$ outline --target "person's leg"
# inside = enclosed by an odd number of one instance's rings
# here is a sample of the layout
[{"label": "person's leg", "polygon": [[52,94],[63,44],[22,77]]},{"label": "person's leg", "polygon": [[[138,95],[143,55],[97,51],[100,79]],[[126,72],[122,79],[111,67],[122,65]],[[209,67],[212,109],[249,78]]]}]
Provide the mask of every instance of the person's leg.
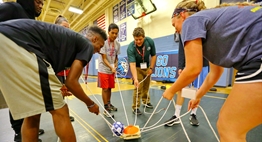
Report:
[{"label": "person's leg", "polygon": [[178,91],[177,94],[176,99],[175,112],[173,116],[169,119],[166,121],[164,122],[166,123],[165,126],[169,126],[170,127],[174,125],[174,124],[178,124],[181,122],[176,118],[180,116],[181,109],[184,101],[184,99],[181,95],[181,91]]},{"label": "person's leg", "polygon": [[[134,111],[135,109],[139,109],[140,105],[141,93],[142,88],[143,90],[143,84],[140,84],[138,88],[138,93],[137,90],[136,86],[134,89],[133,96],[133,101],[132,108],[134,113],[135,113]],[[138,82],[142,81],[143,80],[143,76],[141,72],[141,69],[140,68],[136,68],[137,70],[137,76]],[[137,114],[141,114],[140,110]]]},{"label": "person's leg", "polygon": [[141,93],[142,97],[142,101],[144,105],[145,104],[147,108],[153,108],[152,103],[151,105],[150,100],[149,89],[151,80],[151,76],[149,76],[145,79],[145,78],[147,75],[147,71],[145,70],[143,70],[143,76],[142,81],[144,78],[145,80],[143,81],[145,82],[142,82],[143,87]]},{"label": "person's leg", "polygon": [[184,101],[184,99],[181,95],[181,91],[178,91],[177,94],[176,101],[175,110],[175,114],[174,115],[178,117],[180,116],[180,112]]},{"label": "person's leg", "polygon": [[9,114],[10,122],[11,126],[15,132],[15,134],[17,134],[21,133],[21,128],[23,123],[23,119],[14,120],[12,116],[10,111],[9,110]]},{"label": "person's leg", "polygon": [[37,142],[38,140],[38,135],[39,127],[40,117],[41,115],[40,114],[38,115],[32,116],[25,118],[24,119],[21,131],[22,135],[22,142]]},{"label": "person's leg", "polygon": [[103,102],[105,106],[108,104],[108,100],[110,100],[109,97],[108,93],[109,95],[109,89],[107,88],[102,88],[102,96]]},{"label": "person's leg", "polygon": [[57,134],[61,141],[62,142],[76,142],[76,138],[74,130],[69,118],[69,112],[68,107],[69,106],[65,105],[61,108],[56,110],[50,111],[50,112],[52,116],[55,129],[56,134]]},{"label": "person's leg", "polygon": [[262,83],[260,82],[258,83],[249,83],[247,84],[235,83],[230,94],[229,95],[221,109],[218,120],[217,125],[218,130],[220,137],[220,141],[223,142],[245,142],[246,140],[246,136],[247,132],[262,123],[262,102],[262,92],[261,94]]}]

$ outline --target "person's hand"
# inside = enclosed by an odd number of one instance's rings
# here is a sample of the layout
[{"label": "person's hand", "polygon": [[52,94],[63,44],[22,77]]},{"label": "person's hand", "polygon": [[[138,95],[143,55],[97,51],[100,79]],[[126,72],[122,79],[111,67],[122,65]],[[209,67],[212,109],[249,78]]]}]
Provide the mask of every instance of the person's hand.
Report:
[{"label": "person's hand", "polygon": [[164,92],[162,96],[166,99],[169,100],[171,100],[174,96],[176,94],[172,93],[171,94],[170,88],[168,89]]},{"label": "person's hand", "polygon": [[182,73],[182,69],[179,69],[178,71],[178,75],[180,75]]},{"label": "person's hand", "polygon": [[111,68],[112,73],[115,73],[116,72],[116,68],[114,67],[115,68]]},{"label": "person's hand", "polygon": [[62,95],[63,97],[68,96],[74,95],[67,89],[68,88],[64,85],[63,85],[60,90],[61,90]]},{"label": "person's hand", "polygon": [[153,73],[152,69],[148,69],[147,71],[147,75],[151,75]]},{"label": "person's hand", "polygon": [[139,83],[138,80],[134,80],[134,85],[137,89],[139,87]]},{"label": "person's hand", "polygon": [[94,102],[93,106],[89,107],[88,106],[89,112],[93,113],[97,115],[99,114],[99,106],[95,103]]},{"label": "person's hand", "polygon": [[188,106],[188,111],[193,109],[197,107],[198,107],[199,104],[201,99],[197,99],[193,100],[193,99],[189,101]]}]

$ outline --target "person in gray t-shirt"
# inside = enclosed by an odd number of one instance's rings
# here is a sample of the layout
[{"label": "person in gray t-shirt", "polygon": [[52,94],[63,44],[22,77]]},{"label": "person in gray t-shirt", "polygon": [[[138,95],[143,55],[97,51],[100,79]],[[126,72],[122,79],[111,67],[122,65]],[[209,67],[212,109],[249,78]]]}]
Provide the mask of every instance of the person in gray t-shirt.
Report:
[{"label": "person in gray t-shirt", "polygon": [[217,127],[221,141],[246,141],[245,139],[247,132],[262,123],[262,95],[261,93],[262,79],[262,7],[258,5],[252,5],[248,6],[240,5],[230,6],[205,10],[201,11],[205,6],[204,2],[200,0],[195,1],[189,0],[184,0],[178,4],[172,16],[172,24],[181,35],[184,46],[186,61],[186,65],[183,71],[173,85],[163,93],[163,97],[169,100],[172,99],[175,93],[192,82],[198,75],[202,68],[203,55],[210,63],[210,70],[204,82],[196,93],[196,98],[190,101],[188,107],[189,110],[198,106],[201,99],[207,92],[218,80],[223,72],[223,66],[228,68],[232,67],[238,70],[234,84],[230,93],[222,107],[218,118]]},{"label": "person in gray t-shirt", "polygon": [[120,45],[117,41],[116,39],[118,35],[119,29],[119,28],[116,24],[112,23],[111,23],[108,28],[108,34],[109,36],[104,45],[101,49],[100,52],[101,56],[99,56],[98,61],[98,87],[102,88],[102,97],[105,109],[104,114],[107,117],[114,117],[114,115],[110,114],[112,110],[117,112],[117,108],[112,105],[110,99],[111,101],[111,89],[116,87],[115,86],[115,76],[116,70],[118,63],[118,56],[120,53]]}]

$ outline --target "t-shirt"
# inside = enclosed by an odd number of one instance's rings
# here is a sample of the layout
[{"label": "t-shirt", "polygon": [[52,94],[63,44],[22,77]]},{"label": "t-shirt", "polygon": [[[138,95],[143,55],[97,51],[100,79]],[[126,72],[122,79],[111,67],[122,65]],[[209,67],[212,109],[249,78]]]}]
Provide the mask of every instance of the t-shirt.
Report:
[{"label": "t-shirt", "polygon": [[203,53],[204,57],[214,64],[225,67],[233,67],[237,69],[244,65],[256,60],[261,60],[262,56],[262,7],[256,6],[248,6],[244,7],[232,6],[230,7],[218,8],[200,11],[193,15],[189,17],[184,21],[182,31],[182,38],[183,44],[187,41],[193,40],[198,38],[202,38],[203,49]]},{"label": "t-shirt", "polygon": [[[129,63],[133,63],[136,62],[136,67],[140,67],[140,63],[142,63],[146,62],[148,68],[150,65],[150,55],[153,56],[157,55],[156,54],[156,50],[154,42],[151,38],[147,37],[145,37],[143,45],[140,47],[138,47],[136,46],[134,41],[131,42],[128,46],[127,52],[128,58]],[[144,51],[144,55],[143,57],[143,53]]]},{"label": "t-shirt", "polygon": [[83,36],[71,30],[55,24],[50,24],[38,21],[26,19],[20,19],[18,20],[11,20],[4,22],[0,22],[0,32],[6,36],[20,46],[31,52],[34,52],[38,56],[46,60],[51,64],[56,74],[57,73],[65,69],[65,67],[70,67],[74,60],[76,59],[84,61],[88,63],[92,57],[94,48],[93,47],[90,40]]},{"label": "t-shirt", "polygon": [[[115,40],[114,42],[110,42],[109,44],[108,40],[106,40],[103,47],[100,49],[100,53],[102,54],[106,54],[106,57],[108,61],[110,64],[110,65],[115,63],[116,57],[116,56],[120,54],[120,44]],[[109,67],[105,64],[102,58],[102,55],[99,55],[98,62],[99,66],[98,64],[98,72],[104,73],[107,74],[112,74],[112,72]]]}]

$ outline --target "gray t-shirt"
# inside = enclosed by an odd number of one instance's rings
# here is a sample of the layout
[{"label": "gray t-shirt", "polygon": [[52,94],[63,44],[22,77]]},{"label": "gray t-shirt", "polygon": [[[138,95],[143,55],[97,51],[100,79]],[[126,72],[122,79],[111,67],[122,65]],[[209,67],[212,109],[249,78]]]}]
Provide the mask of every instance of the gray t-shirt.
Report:
[{"label": "gray t-shirt", "polygon": [[[110,42],[109,44],[108,40],[106,40],[104,46],[101,48],[100,53],[102,54],[106,54],[108,62],[111,64],[109,65],[114,64],[115,60],[116,60],[116,56],[120,54],[120,44],[115,40],[114,42]],[[109,67],[105,64],[102,58],[102,55],[99,55],[98,62],[99,66],[98,64],[98,72],[104,73],[107,74],[112,74],[112,72]],[[113,47],[114,44],[114,49]]]},{"label": "gray t-shirt", "polygon": [[262,58],[262,7],[256,6],[251,6],[243,7],[234,6],[230,7],[226,7],[222,8],[212,9],[201,11],[189,17],[184,21],[183,25],[182,34],[182,38],[183,44],[187,41],[194,40],[192,39],[202,38],[203,49],[203,53],[204,57],[214,64],[225,67],[233,67],[238,69],[242,66],[255,60],[258,60]]}]

